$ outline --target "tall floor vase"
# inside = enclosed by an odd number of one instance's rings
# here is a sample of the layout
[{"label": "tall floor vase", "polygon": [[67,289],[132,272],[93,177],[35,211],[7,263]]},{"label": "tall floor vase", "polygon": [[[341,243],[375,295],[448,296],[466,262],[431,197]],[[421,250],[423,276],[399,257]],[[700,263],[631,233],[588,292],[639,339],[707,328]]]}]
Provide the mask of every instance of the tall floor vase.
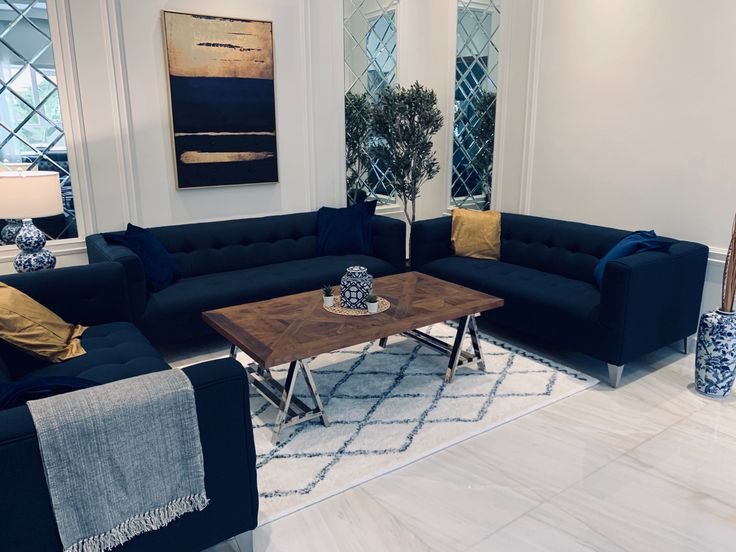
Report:
[{"label": "tall floor vase", "polygon": [[701,318],[698,333],[696,358],[695,381],[697,391],[707,396],[719,398],[727,396],[731,391],[736,373],[736,313],[717,310],[703,314]]}]

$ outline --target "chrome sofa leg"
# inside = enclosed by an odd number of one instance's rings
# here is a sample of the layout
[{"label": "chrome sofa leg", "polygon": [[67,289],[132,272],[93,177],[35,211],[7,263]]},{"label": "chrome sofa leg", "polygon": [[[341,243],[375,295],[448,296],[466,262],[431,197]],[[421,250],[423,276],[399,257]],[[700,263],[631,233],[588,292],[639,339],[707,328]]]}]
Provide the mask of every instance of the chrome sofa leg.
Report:
[{"label": "chrome sofa leg", "polygon": [[608,363],[609,382],[612,388],[616,388],[619,386],[621,379],[624,367],[624,365],[618,366]]}]

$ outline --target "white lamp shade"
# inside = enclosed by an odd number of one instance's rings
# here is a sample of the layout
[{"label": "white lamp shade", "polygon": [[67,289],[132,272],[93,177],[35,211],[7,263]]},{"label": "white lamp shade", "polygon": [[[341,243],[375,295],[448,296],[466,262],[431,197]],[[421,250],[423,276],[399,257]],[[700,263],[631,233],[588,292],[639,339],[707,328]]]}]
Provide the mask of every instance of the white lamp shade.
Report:
[{"label": "white lamp shade", "polygon": [[22,171],[18,172],[9,171],[0,173],[0,219],[17,219],[43,217],[63,213],[59,174],[52,171]]}]

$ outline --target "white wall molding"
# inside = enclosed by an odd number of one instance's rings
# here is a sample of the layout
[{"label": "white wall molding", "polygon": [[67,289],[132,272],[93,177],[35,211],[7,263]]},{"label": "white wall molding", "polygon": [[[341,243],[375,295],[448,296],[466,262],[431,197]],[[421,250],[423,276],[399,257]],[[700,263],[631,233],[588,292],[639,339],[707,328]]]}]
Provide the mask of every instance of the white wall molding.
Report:
[{"label": "white wall molding", "polygon": [[317,139],[315,122],[316,114],[315,96],[313,72],[311,17],[310,3],[299,3],[299,14],[301,26],[302,40],[304,44],[302,61],[306,81],[307,107],[307,144],[309,163],[308,179],[305,194],[305,204],[307,210],[314,210],[317,206],[317,172],[315,160],[316,156],[315,144]]},{"label": "white wall molding", "polygon": [[443,179],[445,199],[444,200],[444,206],[448,209],[452,207],[451,191],[453,179],[454,129],[455,125],[454,113],[455,105],[456,69],[457,49],[457,17],[458,11],[457,6],[454,6],[451,16],[447,18],[447,24],[445,30],[447,34],[446,40],[452,51],[452,56],[446,58],[447,63],[445,69],[446,77],[449,87],[445,105],[440,109],[444,113],[451,114],[450,119],[445,121],[440,133],[444,133],[447,141],[447,146],[444,158],[447,168],[447,178]]},{"label": "white wall molding", "polygon": [[77,229],[80,237],[96,231],[97,225],[92,206],[94,197],[90,177],[89,158],[81,100],[77,62],[70,17],[68,0],[47,1],[49,25],[53,48],[62,119],[67,149],[67,154],[72,182],[72,190],[77,220]]},{"label": "white wall molding", "polygon": [[117,155],[120,172],[123,177],[120,181],[120,191],[123,198],[122,210],[123,220],[138,223],[140,218],[137,199],[137,177],[133,128],[133,124],[130,111],[130,94],[127,75],[127,65],[120,11],[120,0],[105,0],[102,11],[104,20],[103,34],[107,47],[109,63],[107,69],[107,73],[113,95],[112,99],[117,117],[114,118]]},{"label": "white wall molding", "polygon": [[533,0],[528,66],[527,90],[525,108],[523,144],[521,177],[518,212],[529,215],[531,211],[531,199],[534,173],[534,157],[535,149],[538,91],[542,52],[542,32],[544,9],[544,0]]},{"label": "white wall molding", "polygon": [[728,250],[725,248],[710,246],[709,249],[709,255],[708,262],[713,263],[724,265],[726,260]]},{"label": "white wall molding", "polygon": [[491,202],[491,209],[498,210],[502,202],[503,190],[504,157],[506,149],[508,117],[510,50],[511,52],[511,39],[513,31],[512,9],[502,9],[500,13],[499,42],[499,61],[496,106],[495,141],[494,145],[492,175]]}]

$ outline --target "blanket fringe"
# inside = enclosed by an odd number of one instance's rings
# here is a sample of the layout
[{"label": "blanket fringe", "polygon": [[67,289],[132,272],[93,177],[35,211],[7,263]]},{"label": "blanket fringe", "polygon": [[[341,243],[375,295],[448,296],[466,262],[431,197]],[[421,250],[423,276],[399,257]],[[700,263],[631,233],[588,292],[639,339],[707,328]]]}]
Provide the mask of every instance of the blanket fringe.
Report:
[{"label": "blanket fringe", "polygon": [[209,500],[204,492],[175,499],[164,506],[139,515],[133,516],[107,532],[84,539],[67,548],[63,552],[105,552],[119,545],[123,544],[134,537],[145,532],[160,529],[175,519],[187,513],[202,510],[209,504]]}]

